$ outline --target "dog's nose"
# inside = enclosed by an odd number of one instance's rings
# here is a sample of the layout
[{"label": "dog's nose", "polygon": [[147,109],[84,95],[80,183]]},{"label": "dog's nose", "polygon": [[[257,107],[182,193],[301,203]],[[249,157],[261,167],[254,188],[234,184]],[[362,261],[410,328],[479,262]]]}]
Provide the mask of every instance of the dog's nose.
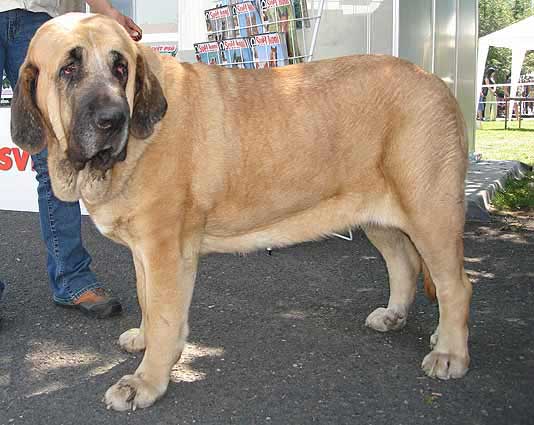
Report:
[{"label": "dog's nose", "polygon": [[106,107],[98,109],[95,114],[95,123],[97,127],[101,130],[107,131],[111,131],[122,128],[122,127],[126,121],[126,115],[122,106],[106,106]]}]

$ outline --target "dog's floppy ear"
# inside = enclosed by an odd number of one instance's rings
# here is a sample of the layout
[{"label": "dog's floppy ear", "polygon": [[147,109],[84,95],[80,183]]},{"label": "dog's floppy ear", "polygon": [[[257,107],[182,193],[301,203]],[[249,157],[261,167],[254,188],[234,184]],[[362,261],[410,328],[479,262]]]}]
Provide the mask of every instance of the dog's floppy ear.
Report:
[{"label": "dog's floppy ear", "polygon": [[39,71],[34,65],[28,63],[21,68],[16,86],[14,92],[11,105],[11,137],[13,141],[17,146],[31,154],[37,153],[44,149],[46,145],[46,134],[45,123],[42,115],[37,106],[36,99],[37,82]]},{"label": "dog's floppy ear", "polygon": [[130,131],[133,136],[140,139],[148,138],[154,132],[154,125],[163,118],[167,110],[167,102],[160,84],[156,77],[149,67],[146,60],[140,50],[137,56],[136,69],[135,92],[133,111],[130,127]]}]

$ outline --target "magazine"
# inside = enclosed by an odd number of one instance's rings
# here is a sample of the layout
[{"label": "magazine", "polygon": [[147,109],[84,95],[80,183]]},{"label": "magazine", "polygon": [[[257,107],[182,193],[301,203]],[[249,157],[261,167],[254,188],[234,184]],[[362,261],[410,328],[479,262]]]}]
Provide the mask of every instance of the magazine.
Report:
[{"label": "magazine", "polygon": [[[309,12],[307,2],[307,0],[292,0],[293,5],[295,13],[296,25],[297,29],[301,29],[303,27],[310,28],[310,22],[307,18],[309,17]],[[220,6],[232,6],[236,4],[244,3],[250,1],[255,5],[258,11],[261,11],[262,7],[262,0],[224,0],[219,3]]]},{"label": "magazine", "polygon": [[209,42],[195,43],[194,45],[196,60],[203,63],[211,65],[221,64],[221,59],[220,55],[219,42],[213,42]]},{"label": "magazine", "polygon": [[223,6],[212,9],[206,10],[205,13],[206,24],[208,35],[208,41],[219,41],[223,39],[236,37],[233,28],[233,19],[229,6]]},{"label": "magazine", "polygon": [[222,40],[219,44],[219,49],[221,53],[221,61],[224,66],[226,60],[226,66],[230,67],[246,69],[253,69],[253,61],[252,52],[248,38],[236,38],[234,39]]},{"label": "magazine", "polygon": [[261,5],[262,19],[268,32],[282,32],[286,33],[287,47],[288,54],[290,59],[290,63],[297,63],[302,62],[301,53],[295,19],[295,11],[293,5],[293,0],[261,0]]},{"label": "magazine", "polygon": [[296,28],[299,29],[306,28],[310,28],[310,22],[307,18],[309,17],[308,7],[307,4],[307,0],[293,0],[293,5],[295,13],[295,18],[297,19],[296,24]]},{"label": "magazine", "polygon": [[260,15],[254,1],[243,1],[243,2],[237,3],[231,6],[234,27],[236,31],[236,35],[243,37],[259,34],[265,32]]},{"label": "magazine", "polygon": [[286,37],[286,33],[266,33],[250,37],[250,43],[255,69],[259,69],[283,66],[289,64]]}]

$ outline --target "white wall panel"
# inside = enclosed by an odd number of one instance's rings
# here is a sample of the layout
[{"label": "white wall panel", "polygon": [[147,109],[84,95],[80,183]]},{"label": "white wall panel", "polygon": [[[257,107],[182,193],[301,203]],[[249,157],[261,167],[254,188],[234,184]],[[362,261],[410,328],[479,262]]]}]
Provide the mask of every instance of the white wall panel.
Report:
[{"label": "white wall panel", "polygon": [[478,14],[477,0],[458,0],[458,8],[459,12],[458,19],[458,52],[457,56],[458,60],[457,68],[458,72],[456,94],[466,120],[470,145],[470,151],[475,151],[475,108],[474,108],[476,93],[476,63],[477,59],[476,50],[478,35],[477,20],[472,18]]},{"label": "white wall panel", "polygon": [[456,65],[456,35],[457,27],[456,0],[439,0],[435,2],[435,42],[434,73],[444,80],[454,94],[455,91]]},{"label": "white wall panel", "polygon": [[370,52],[378,54],[384,54],[393,55],[393,40],[394,36],[393,32],[395,28],[394,23],[394,0],[388,0],[380,3],[378,8],[370,15]]},{"label": "white wall panel", "polygon": [[432,0],[401,0],[399,10],[399,56],[412,62],[431,72],[433,67],[433,21]]}]

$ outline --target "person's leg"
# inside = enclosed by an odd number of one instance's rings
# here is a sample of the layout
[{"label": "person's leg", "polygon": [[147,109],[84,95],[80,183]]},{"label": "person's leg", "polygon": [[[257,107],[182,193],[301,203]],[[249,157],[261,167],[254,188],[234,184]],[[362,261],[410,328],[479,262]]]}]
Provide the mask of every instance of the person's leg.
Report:
[{"label": "person's leg", "polygon": [[53,292],[54,300],[61,303],[68,303],[82,292],[93,287],[97,287],[95,274],[90,270],[91,258],[82,243],[81,232],[81,214],[79,202],[64,202],[56,198],[53,193],[48,172],[47,157],[47,149],[32,156],[33,163],[38,184],[37,188],[41,227],[43,238],[47,246],[47,266],[49,277]]},{"label": "person's leg", "polygon": [[497,98],[494,94],[492,99],[494,103],[492,103],[491,117],[491,121],[495,121],[497,116],[497,103],[496,103],[498,99]]},{"label": "person's leg", "polygon": [[482,121],[482,120],[484,117],[484,96],[480,95],[478,99],[477,119],[477,120]]},{"label": "person's leg", "polygon": [[[90,269],[91,257],[83,246],[81,234],[81,215],[79,202],[63,202],[54,196],[48,171],[47,150],[32,156],[38,184],[38,198],[41,229],[48,253],[47,268],[55,303],[62,305],[80,307],[86,312],[102,317],[120,312],[121,306],[117,299],[111,298],[103,291],[94,274]],[[23,62],[31,39],[38,28],[50,18],[47,14],[16,10],[11,13],[8,48],[6,58],[6,73],[13,87],[17,83],[19,69]]]},{"label": "person's leg", "polygon": [[496,119],[496,97],[491,90],[489,92],[488,90],[488,95],[486,98],[486,105],[485,116],[488,121],[495,121]]},{"label": "person's leg", "polygon": [[484,109],[484,118],[487,122],[488,121],[490,120],[491,102],[491,98],[489,90],[485,100],[486,101]]},{"label": "person's leg", "polygon": [[[2,84],[4,68],[7,36],[7,18],[5,12],[0,12],[0,98],[2,93]],[[5,289],[5,285],[0,279],[0,302],[1,300]]]}]

